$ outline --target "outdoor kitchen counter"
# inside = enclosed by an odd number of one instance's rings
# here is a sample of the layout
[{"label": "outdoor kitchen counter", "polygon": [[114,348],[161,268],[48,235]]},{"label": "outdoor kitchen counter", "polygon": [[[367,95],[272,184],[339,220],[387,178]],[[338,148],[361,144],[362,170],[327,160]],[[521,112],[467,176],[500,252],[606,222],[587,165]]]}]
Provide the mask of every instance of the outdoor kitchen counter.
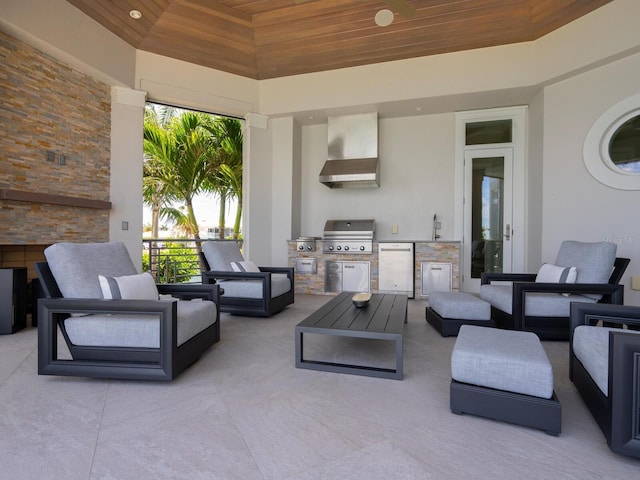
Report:
[{"label": "outdoor kitchen counter", "polygon": [[299,251],[295,240],[288,240],[288,266],[296,268],[296,259],[315,259],[317,267],[316,273],[303,273],[295,272],[295,293],[304,294],[331,295],[336,294],[324,291],[325,269],[325,262],[330,261],[363,261],[370,262],[371,293],[378,293],[378,243],[390,243],[409,242],[415,244],[415,257],[414,272],[415,298],[421,298],[421,262],[443,262],[452,264],[452,289],[457,292],[459,285],[459,270],[461,245],[459,241],[393,240],[374,241],[372,254],[347,253],[323,253],[323,243],[321,239],[316,239],[316,249],[312,251]]}]

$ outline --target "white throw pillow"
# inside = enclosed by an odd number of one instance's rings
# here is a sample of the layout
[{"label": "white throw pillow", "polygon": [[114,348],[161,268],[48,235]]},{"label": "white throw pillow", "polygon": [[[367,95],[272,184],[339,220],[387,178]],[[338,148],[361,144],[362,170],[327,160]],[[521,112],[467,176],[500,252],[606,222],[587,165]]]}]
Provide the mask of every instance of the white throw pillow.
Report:
[{"label": "white throw pillow", "polygon": [[99,281],[104,299],[126,299],[149,300],[158,300],[159,296],[156,284],[150,273],[146,272],[141,274],[117,277],[110,277],[99,275]]},{"label": "white throw pillow", "polygon": [[536,283],[576,283],[577,273],[576,267],[565,267],[552,264],[544,263],[540,268],[536,277]]},{"label": "white throw pillow", "polygon": [[259,267],[255,265],[255,263],[251,261],[241,261],[239,262],[231,262],[231,267],[234,272],[260,272]]}]

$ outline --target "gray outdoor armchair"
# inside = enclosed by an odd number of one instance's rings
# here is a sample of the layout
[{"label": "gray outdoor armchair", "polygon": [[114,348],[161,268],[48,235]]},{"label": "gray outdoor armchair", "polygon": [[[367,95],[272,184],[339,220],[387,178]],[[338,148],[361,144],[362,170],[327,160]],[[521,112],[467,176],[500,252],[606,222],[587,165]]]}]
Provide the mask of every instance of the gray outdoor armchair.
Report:
[{"label": "gray outdoor armchair", "polygon": [[631,306],[596,304],[571,304],[570,377],[605,437],[611,451],[624,455],[640,458],[640,366],[640,314],[640,306]]},{"label": "gray outdoor armchair", "polygon": [[[554,264],[547,266],[561,272],[560,277],[552,279],[543,278],[542,269],[536,274],[482,273],[480,297],[491,304],[491,317],[499,328],[503,328],[535,332],[541,339],[554,340],[568,340],[570,335],[569,324],[570,306],[573,302],[623,304],[624,286],[618,284],[629,263],[629,259],[616,257],[617,245],[607,242],[588,243],[573,241],[564,241],[560,248]],[[573,274],[573,283],[569,283],[563,275]],[[493,284],[493,282],[511,282],[511,284]]]},{"label": "gray outdoor armchair", "polygon": [[[55,244],[45,249],[46,262],[36,263],[36,269],[46,297],[38,300],[38,373],[42,375],[63,375],[121,379],[171,380],[193,363],[210,347],[220,339],[218,285],[155,285],[150,274],[138,274],[123,242],[81,244],[65,243]],[[71,357],[58,353],[58,331],[62,333]]]},{"label": "gray outdoor armchair", "polygon": [[233,241],[204,241],[202,245],[201,259],[204,266],[202,277],[202,284],[219,284],[224,292],[220,298],[220,311],[238,315],[268,317],[283,310],[286,306],[294,303],[294,269],[290,267],[259,267],[244,259],[237,242]]}]

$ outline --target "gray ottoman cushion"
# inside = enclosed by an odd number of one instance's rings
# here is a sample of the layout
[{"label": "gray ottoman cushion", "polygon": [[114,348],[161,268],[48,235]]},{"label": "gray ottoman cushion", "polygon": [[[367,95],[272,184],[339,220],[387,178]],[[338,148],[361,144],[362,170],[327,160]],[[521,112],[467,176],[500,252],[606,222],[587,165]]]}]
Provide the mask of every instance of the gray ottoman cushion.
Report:
[{"label": "gray ottoman cushion", "polygon": [[537,336],[530,332],[510,331],[464,324],[460,329],[452,354],[451,361],[452,378],[459,382],[549,399],[553,394],[553,374],[550,362]]},{"label": "gray ottoman cushion", "polygon": [[460,292],[432,292],[429,297],[429,306],[443,318],[467,320],[490,320],[491,316],[491,305],[472,294]]}]

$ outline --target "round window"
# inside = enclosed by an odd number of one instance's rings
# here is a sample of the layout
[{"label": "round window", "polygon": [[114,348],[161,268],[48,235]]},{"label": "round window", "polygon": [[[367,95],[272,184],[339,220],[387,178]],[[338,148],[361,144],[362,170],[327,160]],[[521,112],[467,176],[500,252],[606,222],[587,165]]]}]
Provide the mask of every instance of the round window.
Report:
[{"label": "round window", "polygon": [[636,174],[640,174],[640,116],[636,116],[626,121],[618,128],[614,132],[609,143],[608,153],[613,166],[625,172]]},{"label": "round window", "polygon": [[609,109],[596,121],[588,133],[584,143],[583,154],[585,165],[594,178],[604,184],[616,188],[626,190],[640,190],[640,95],[635,95],[620,102]]}]

